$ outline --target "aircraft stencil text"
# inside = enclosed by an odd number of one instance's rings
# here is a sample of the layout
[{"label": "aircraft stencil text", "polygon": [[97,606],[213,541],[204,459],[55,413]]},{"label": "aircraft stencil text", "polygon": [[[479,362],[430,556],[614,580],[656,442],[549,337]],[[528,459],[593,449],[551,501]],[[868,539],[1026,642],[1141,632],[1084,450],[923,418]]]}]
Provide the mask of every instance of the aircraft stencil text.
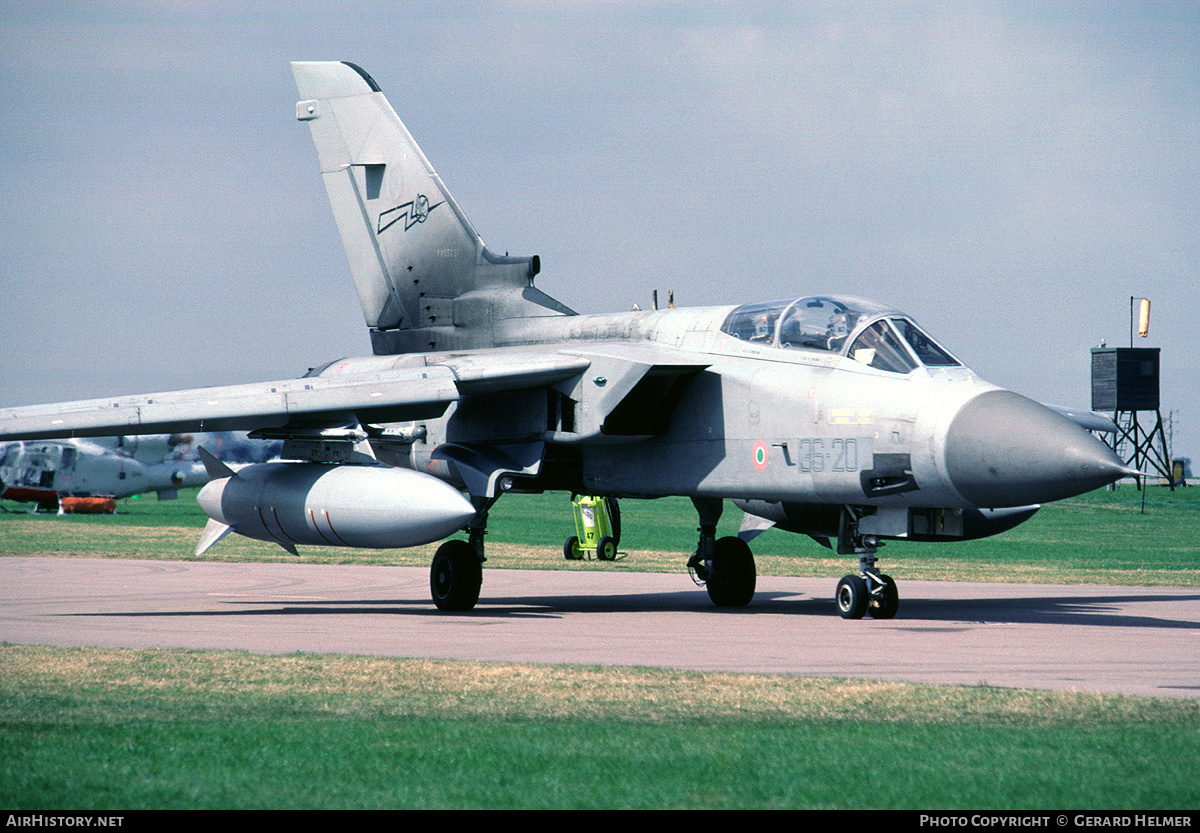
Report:
[{"label": "aircraft stencil text", "polygon": [[852,438],[835,438],[828,440],[817,438],[806,438],[798,440],[797,466],[801,472],[821,473],[826,471],[837,472],[857,472],[859,468],[859,440]]}]

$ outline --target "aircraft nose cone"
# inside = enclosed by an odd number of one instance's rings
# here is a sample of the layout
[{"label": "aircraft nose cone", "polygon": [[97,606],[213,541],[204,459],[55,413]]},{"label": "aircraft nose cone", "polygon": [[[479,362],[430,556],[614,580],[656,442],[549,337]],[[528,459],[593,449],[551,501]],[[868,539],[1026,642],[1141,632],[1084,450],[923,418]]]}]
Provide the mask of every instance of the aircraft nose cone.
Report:
[{"label": "aircraft nose cone", "polygon": [[982,394],[964,404],[949,425],[944,458],[954,487],[975,506],[991,508],[1038,504],[1066,498],[1099,488],[1130,472],[1111,448],[1065,417],[1033,401],[1007,390],[993,390]]}]

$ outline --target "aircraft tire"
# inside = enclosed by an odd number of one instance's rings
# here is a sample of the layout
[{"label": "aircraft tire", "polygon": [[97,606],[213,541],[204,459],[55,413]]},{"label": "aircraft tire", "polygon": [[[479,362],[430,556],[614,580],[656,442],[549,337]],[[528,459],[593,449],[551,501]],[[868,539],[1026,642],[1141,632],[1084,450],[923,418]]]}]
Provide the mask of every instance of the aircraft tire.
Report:
[{"label": "aircraft tire", "polygon": [[565,541],[563,549],[565,560],[582,560],[582,556],[578,551],[579,539],[575,536],[571,536]]},{"label": "aircraft tire", "polygon": [[835,595],[835,599],[840,615],[846,619],[861,619],[867,611],[869,593],[864,579],[856,575],[846,575],[838,583]]},{"label": "aircraft tire", "polygon": [[617,551],[617,544],[613,537],[605,536],[600,538],[597,545],[597,557],[599,560],[612,561],[616,559]]},{"label": "aircraft tire", "polygon": [[715,541],[712,562],[712,570],[706,581],[706,586],[712,602],[719,607],[739,607],[748,605],[753,598],[756,582],[756,571],[752,553],[747,543],[736,536],[729,536]]},{"label": "aircraft tire", "polygon": [[877,619],[890,619],[895,617],[898,609],[898,592],[896,584],[890,576],[881,575],[883,586],[881,594],[871,598],[868,607],[868,611],[871,617]]},{"label": "aircraft tire", "polygon": [[621,516],[619,503],[617,498],[611,497],[606,497],[606,507],[609,514],[610,524],[615,545],[619,547],[621,540]]},{"label": "aircraft tire", "polygon": [[431,593],[435,604],[439,610],[450,612],[470,611],[476,604],[480,594],[482,579],[481,563],[474,549],[469,543],[461,540],[450,540],[441,545],[436,552],[431,565]]}]

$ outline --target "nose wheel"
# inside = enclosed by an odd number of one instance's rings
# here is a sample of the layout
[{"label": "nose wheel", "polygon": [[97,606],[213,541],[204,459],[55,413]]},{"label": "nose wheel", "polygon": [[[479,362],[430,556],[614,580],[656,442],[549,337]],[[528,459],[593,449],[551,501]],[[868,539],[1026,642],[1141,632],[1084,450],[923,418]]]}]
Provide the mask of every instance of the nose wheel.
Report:
[{"label": "nose wheel", "polygon": [[835,594],[835,599],[840,615],[847,619],[860,619],[865,615],[868,604],[868,593],[865,580],[857,575],[846,575],[838,582]]},{"label": "nose wheel", "polygon": [[884,575],[879,575],[878,580],[879,585],[876,590],[872,592],[868,604],[868,611],[872,618],[881,619],[890,619],[894,617],[898,609],[899,598],[896,584],[890,576]]},{"label": "nose wheel", "polygon": [[835,593],[835,600],[840,615],[846,619],[860,619],[867,614],[876,619],[891,619],[896,615],[899,600],[897,586],[892,577],[873,571],[862,575],[846,575],[838,583]]},{"label": "nose wheel", "polygon": [[847,521],[839,538],[839,553],[857,553],[859,557],[859,574],[846,575],[838,582],[835,593],[835,601],[839,614],[846,619],[861,619],[867,614],[876,619],[891,619],[896,615],[899,603],[897,585],[891,577],[880,573],[877,567],[877,552],[882,543],[873,535],[859,535],[857,525],[857,520],[852,512],[846,512]]}]

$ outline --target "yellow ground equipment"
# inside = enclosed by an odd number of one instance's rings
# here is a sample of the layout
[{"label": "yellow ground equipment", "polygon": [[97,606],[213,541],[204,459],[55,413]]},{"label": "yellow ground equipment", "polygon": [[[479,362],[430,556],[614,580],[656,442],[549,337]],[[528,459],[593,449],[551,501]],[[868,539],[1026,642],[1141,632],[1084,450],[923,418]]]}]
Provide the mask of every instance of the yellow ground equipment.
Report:
[{"label": "yellow ground equipment", "polygon": [[572,495],[572,503],[577,534],[567,539],[564,545],[564,557],[570,561],[594,558],[611,561],[615,559],[620,538],[620,511],[616,499],[596,496]]}]

